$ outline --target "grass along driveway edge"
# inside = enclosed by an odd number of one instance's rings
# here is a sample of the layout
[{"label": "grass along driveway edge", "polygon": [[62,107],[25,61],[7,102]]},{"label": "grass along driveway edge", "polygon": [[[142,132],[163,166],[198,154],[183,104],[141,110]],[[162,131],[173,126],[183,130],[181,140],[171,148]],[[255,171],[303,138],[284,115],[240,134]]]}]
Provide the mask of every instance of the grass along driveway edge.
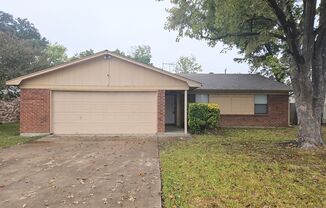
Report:
[{"label": "grass along driveway edge", "polygon": [[24,137],[20,136],[19,131],[19,124],[17,123],[7,123],[5,124],[0,124],[0,149],[2,148],[6,148],[14,145],[21,144],[35,140],[42,137],[39,136],[35,137]]}]

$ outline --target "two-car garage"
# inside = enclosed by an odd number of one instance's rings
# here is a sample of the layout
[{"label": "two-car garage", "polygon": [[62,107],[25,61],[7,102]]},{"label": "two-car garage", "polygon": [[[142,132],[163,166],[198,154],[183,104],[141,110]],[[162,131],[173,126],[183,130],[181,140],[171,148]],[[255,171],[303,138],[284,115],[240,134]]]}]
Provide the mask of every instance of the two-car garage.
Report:
[{"label": "two-car garage", "polygon": [[51,125],[52,133],[57,134],[119,134],[123,133],[130,134],[154,134],[157,130],[157,92],[77,92],[53,91],[52,96],[51,109],[52,107],[51,120],[52,120]]}]

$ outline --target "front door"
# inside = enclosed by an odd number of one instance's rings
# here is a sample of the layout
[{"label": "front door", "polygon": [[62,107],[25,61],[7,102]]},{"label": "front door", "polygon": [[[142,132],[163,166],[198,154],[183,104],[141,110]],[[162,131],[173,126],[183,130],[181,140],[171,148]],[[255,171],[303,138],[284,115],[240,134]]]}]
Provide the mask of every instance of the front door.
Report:
[{"label": "front door", "polygon": [[175,99],[175,95],[166,95],[165,106],[166,106],[165,119],[165,123],[168,124],[175,124],[175,104],[176,100]]}]

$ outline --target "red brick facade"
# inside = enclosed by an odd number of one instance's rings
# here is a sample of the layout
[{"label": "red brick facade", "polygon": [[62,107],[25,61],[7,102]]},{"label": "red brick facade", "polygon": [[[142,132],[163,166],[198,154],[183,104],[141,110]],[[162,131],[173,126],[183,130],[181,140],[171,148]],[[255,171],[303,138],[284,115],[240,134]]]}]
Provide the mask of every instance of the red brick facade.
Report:
[{"label": "red brick facade", "polygon": [[50,90],[40,89],[21,89],[20,112],[20,133],[50,133]]},{"label": "red brick facade", "polygon": [[158,93],[158,100],[157,105],[158,109],[157,113],[158,112],[157,132],[160,133],[166,132],[165,131],[165,91],[163,90],[159,90]]},{"label": "red brick facade", "polygon": [[288,95],[268,95],[268,113],[264,115],[221,115],[221,126],[229,127],[234,126],[246,126],[269,127],[288,127]]},{"label": "red brick facade", "polygon": [[[42,89],[21,89],[20,108],[20,133],[50,133],[50,90]],[[221,126],[227,127],[236,126],[250,126],[273,127],[284,127],[288,126],[288,95],[268,95],[268,113],[265,115],[221,115]],[[157,132],[161,133],[165,132],[165,90],[158,90],[157,110],[158,114],[157,123]]]}]

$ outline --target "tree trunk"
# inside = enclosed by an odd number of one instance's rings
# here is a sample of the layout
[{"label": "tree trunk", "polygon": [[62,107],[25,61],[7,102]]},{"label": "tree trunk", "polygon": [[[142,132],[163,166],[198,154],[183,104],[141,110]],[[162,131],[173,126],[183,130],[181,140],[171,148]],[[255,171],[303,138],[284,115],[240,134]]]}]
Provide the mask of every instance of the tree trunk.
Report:
[{"label": "tree trunk", "polygon": [[[326,18],[324,9],[326,0],[322,0],[320,14],[319,25],[321,32],[316,37],[314,27],[316,11],[316,0],[306,1],[303,3],[304,9],[303,15],[304,19],[303,23],[302,42],[298,41],[301,39],[297,35],[295,40],[296,46],[301,52],[301,56],[304,61],[299,63],[300,59],[295,59],[297,68],[292,74],[292,82],[296,99],[299,129],[299,143],[302,148],[313,148],[324,145],[322,134],[321,122],[325,99],[326,70],[324,65],[325,57],[325,48],[326,44],[324,36],[325,34],[325,24]],[[289,39],[291,42],[291,35]]]},{"label": "tree trunk", "polygon": [[303,148],[313,148],[324,145],[323,144],[321,124],[321,116],[315,116],[314,110],[311,103],[308,102],[310,101],[300,101],[300,98],[296,103],[297,112],[298,118],[299,133],[298,134],[299,140],[299,145]]},{"label": "tree trunk", "polygon": [[[302,22],[299,24],[296,23],[296,18],[291,14],[293,10],[289,9],[290,1],[286,1],[266,0],[276,16],[281,27],[285,35],[288,49],[291,55],[292,69],[290,73],[291,80],[295,96],[299,128],[299,142],[302,148],[312,148],[324,145],[322,137],[321,118],[325,99],[326,89],[326,0],[320,0],[319,16],[318,21],[318,29],[315,29],[317,0],[303,1],[303,9]],[[282,5],[287,2],[287,6]],[[286,14],[284,11],[284,6],[286,9]]]},{"label": "tree trunk", "polygon": [[301,65],[297,64],[297,69],[293,71],[291,76],[294,92],[296,103],[296,107],[298,118],[298,125],[299,129],[298,136],[299,145],[303,148],[315,148],[324,145],[322,134],[322,128],[321,123],[322,115],[324,104],[325,97],[324,86],[324,78],[315,73],[317,72],[320,66],[320,59],[314,59],[312,64],[315,71],[311,74],[309,71],[311,65],[307,64]]}]

